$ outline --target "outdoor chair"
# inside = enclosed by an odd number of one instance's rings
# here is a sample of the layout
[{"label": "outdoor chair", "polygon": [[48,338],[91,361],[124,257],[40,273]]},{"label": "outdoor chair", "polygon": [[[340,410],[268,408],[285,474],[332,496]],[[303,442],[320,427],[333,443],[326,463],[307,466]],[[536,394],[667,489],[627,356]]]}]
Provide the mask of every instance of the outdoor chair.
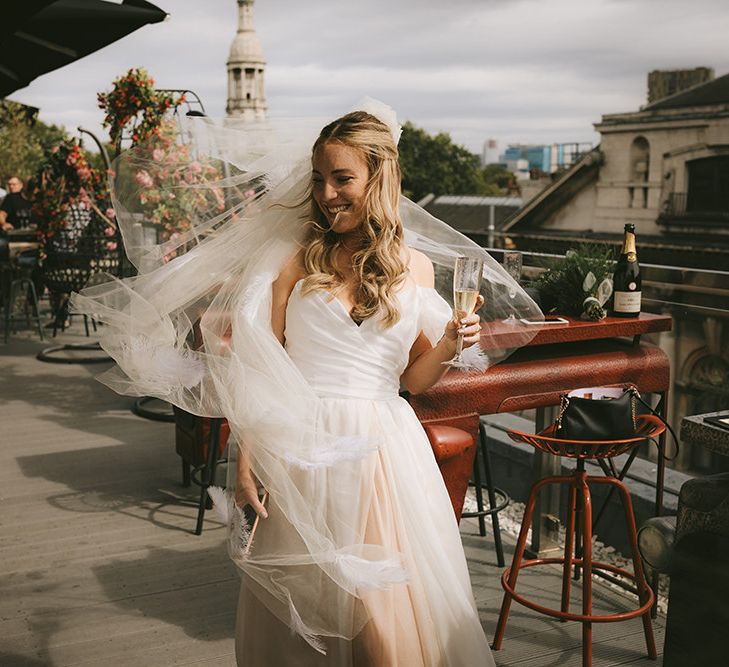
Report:
[{"label": "outdoor chair", "polygon": [[[505,563],[498,513],[510,504],[510,497],[501,489],[494,486],[484,423],[476,413],[445,419],[426,419],[421,422],[428,437],[451,500],[457,521],[463,518],[478,518],[479,532],[482,537],[486,535],[485,516],[491,516],[498,567],[503,567]],[[476,496],[476,510],[463,510],[468,486],[474,487]],[[484,503],[484,489],[489,502],[488,509]]]},{"label": "outdoor chair", "polygon": [[[41,271],[44,284],[48,290],[53,312],[53,337],[59,329],[64,330],[68,316],[68,300],[71,292],[78,291],[97,280],[102,279],[102,274],[118,275],[120,270],[121,240],[117,230],[111,227],[94,213],[76,206],[71,208],[66,227],[55,230],[54,234],[48,237],[44,247],[45,255],[41,265]],[[108,357],[97,354],[86,357],[55,355],[60,351],[68,349],[81,349],[98,350],[98,344],[55,346],[41,351],[37,356],[39,360],[60,363],[97,363],[108,361]],[[84,315],[85,332],[89,336],[89,317]],[[96,324],[92,319],[91,323],[95,330]]]},{"label": "outdoor chair", "polygon": [[33,278],[33,271],[35,267],[35,256],[29,255],[14,260],[7,258],[0,259],[0,290],[2,299],[4,318],[4,343],[8,342],[9,334],[14,328],[15,322],[18,316],[17,311],[19,305],[23,307],[23,312],[28,328],[31,324],[31,319],[35,320],[41,342],[43,339],[43,331],[39,313],[39,300]]},{"label": "outdoor chair", "polygon": [[63,328],[67,312],[67,302],[70,292],[79,290],[86,286],[94,275],[103,272],[118,276],[119,261],[118,240],[116,231],[112,236],[104,232],[109,228],[99,217],[89,210],[75,206],[70,209],[66,226],[57,230],[47,238],[44,249],[46,255],[42,263],[42,275],[44,283],[52,297],[54,308],[54,337],[58,328]]},{"label": "outdoor chair", "polygon": [[200,494],[195,534],[199,536],[202,532],[205,511],[209,508],[208,487],[216,483],[217,464],[223,462],[230,431],[227,421],[221,418],[200,417],[187,412],[176,406],[172,406],[175,417],[175,448],[182,461],[182,485],[188,488],[192,482],[200,486]]}]

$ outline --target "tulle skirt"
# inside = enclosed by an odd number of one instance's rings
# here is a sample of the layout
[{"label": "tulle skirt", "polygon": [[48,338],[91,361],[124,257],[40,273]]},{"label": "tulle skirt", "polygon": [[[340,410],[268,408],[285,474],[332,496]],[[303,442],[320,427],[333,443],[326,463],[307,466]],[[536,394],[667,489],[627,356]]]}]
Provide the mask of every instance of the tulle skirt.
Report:
[{"label": "tulle skirt", "polygon": [[[320,654],[265,607],[267,592],[251,578],[243,574],[236,627],[236,654],[239,667],[385,667],[488,666],[494,664],[475,606],[460,536],[452,507],[426,435],[409,405],[403,399],[378,400],[327,398],[323,400],[321,420],[331,434],[377,433],[381,441],[362,470],[359,486],[343,497],[327,495],[327,470],[322,470],[308,500],[319,511],[339,517],[344,506],[350,519],[345,530],[358,532],[350,537],[365,544],[383,545],[400,554],[407,576],[407,583],[394,584],[383,590],[363,591],[357,599],[346,595],[339,601],[327,592],[331,590],[320,570],[312,565],[312,593],[330,616],[336,610],[342,627],[361,628],[351,641],[340,637],[323,637],[327,655]],[[285,549],[292,539],[293,528],[272,501],[268,519],[260,522],[252,548],[275,552],[277,544]]]}]

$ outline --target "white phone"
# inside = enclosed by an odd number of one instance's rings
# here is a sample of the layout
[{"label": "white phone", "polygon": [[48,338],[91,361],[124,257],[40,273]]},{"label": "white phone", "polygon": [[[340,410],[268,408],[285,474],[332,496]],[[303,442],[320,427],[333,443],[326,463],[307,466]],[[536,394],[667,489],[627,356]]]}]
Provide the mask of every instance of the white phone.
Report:
[{"label": "white phone", "polygon": [[525,324],[533,325],[537,325],[570,324],[567,320],[561,317],[551,316],[547,316],[542,320],[534,320],[523,318],[520,321]]}]

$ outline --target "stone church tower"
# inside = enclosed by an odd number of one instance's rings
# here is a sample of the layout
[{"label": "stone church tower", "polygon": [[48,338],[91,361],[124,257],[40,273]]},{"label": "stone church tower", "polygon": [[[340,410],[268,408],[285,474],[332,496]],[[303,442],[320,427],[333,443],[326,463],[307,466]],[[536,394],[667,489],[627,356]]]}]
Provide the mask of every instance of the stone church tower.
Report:
[{"label": "stone church tower", "polygon": [[243,121],[258,120],[265,118],[267,106],[264,90],[264,78],[265,62],[259,40],[255,32],[253,21],[253,8],[254,0],[237,0],[239,13],[237,33],[232,43],[227,63],[228,81],[228,92],[226,108],[226,114],[229,118]]}]

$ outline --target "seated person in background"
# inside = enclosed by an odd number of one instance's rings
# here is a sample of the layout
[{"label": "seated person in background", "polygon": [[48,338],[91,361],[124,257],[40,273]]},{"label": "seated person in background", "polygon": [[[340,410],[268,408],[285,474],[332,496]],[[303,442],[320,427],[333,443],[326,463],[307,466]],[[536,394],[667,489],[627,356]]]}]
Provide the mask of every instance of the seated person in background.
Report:
[{"label": "seated person in background", "polygon": [[0,205],[0,235],[5,236],[4,232],[14,229],[21,229],[26,228],[30,225],[31,219],[31,203],[24,197],[23,192],[24,182],[17,176],[11,176],[7,181],[8,193]]},{"label": "seated person in background", "polygon": [[[0,262],[4,263],[9,261],[10,257],[8,232],[12,230],[28,229],[32,227],[32,208],[30,203],[23,194],[24,183],[20,177],[13,175],[7,181],[7,193],[0,206]],[[30,273],[38,298],[44,289],[38,268],[38,251],[34,249],[21,252],[17,259],[17,265]]]}]

